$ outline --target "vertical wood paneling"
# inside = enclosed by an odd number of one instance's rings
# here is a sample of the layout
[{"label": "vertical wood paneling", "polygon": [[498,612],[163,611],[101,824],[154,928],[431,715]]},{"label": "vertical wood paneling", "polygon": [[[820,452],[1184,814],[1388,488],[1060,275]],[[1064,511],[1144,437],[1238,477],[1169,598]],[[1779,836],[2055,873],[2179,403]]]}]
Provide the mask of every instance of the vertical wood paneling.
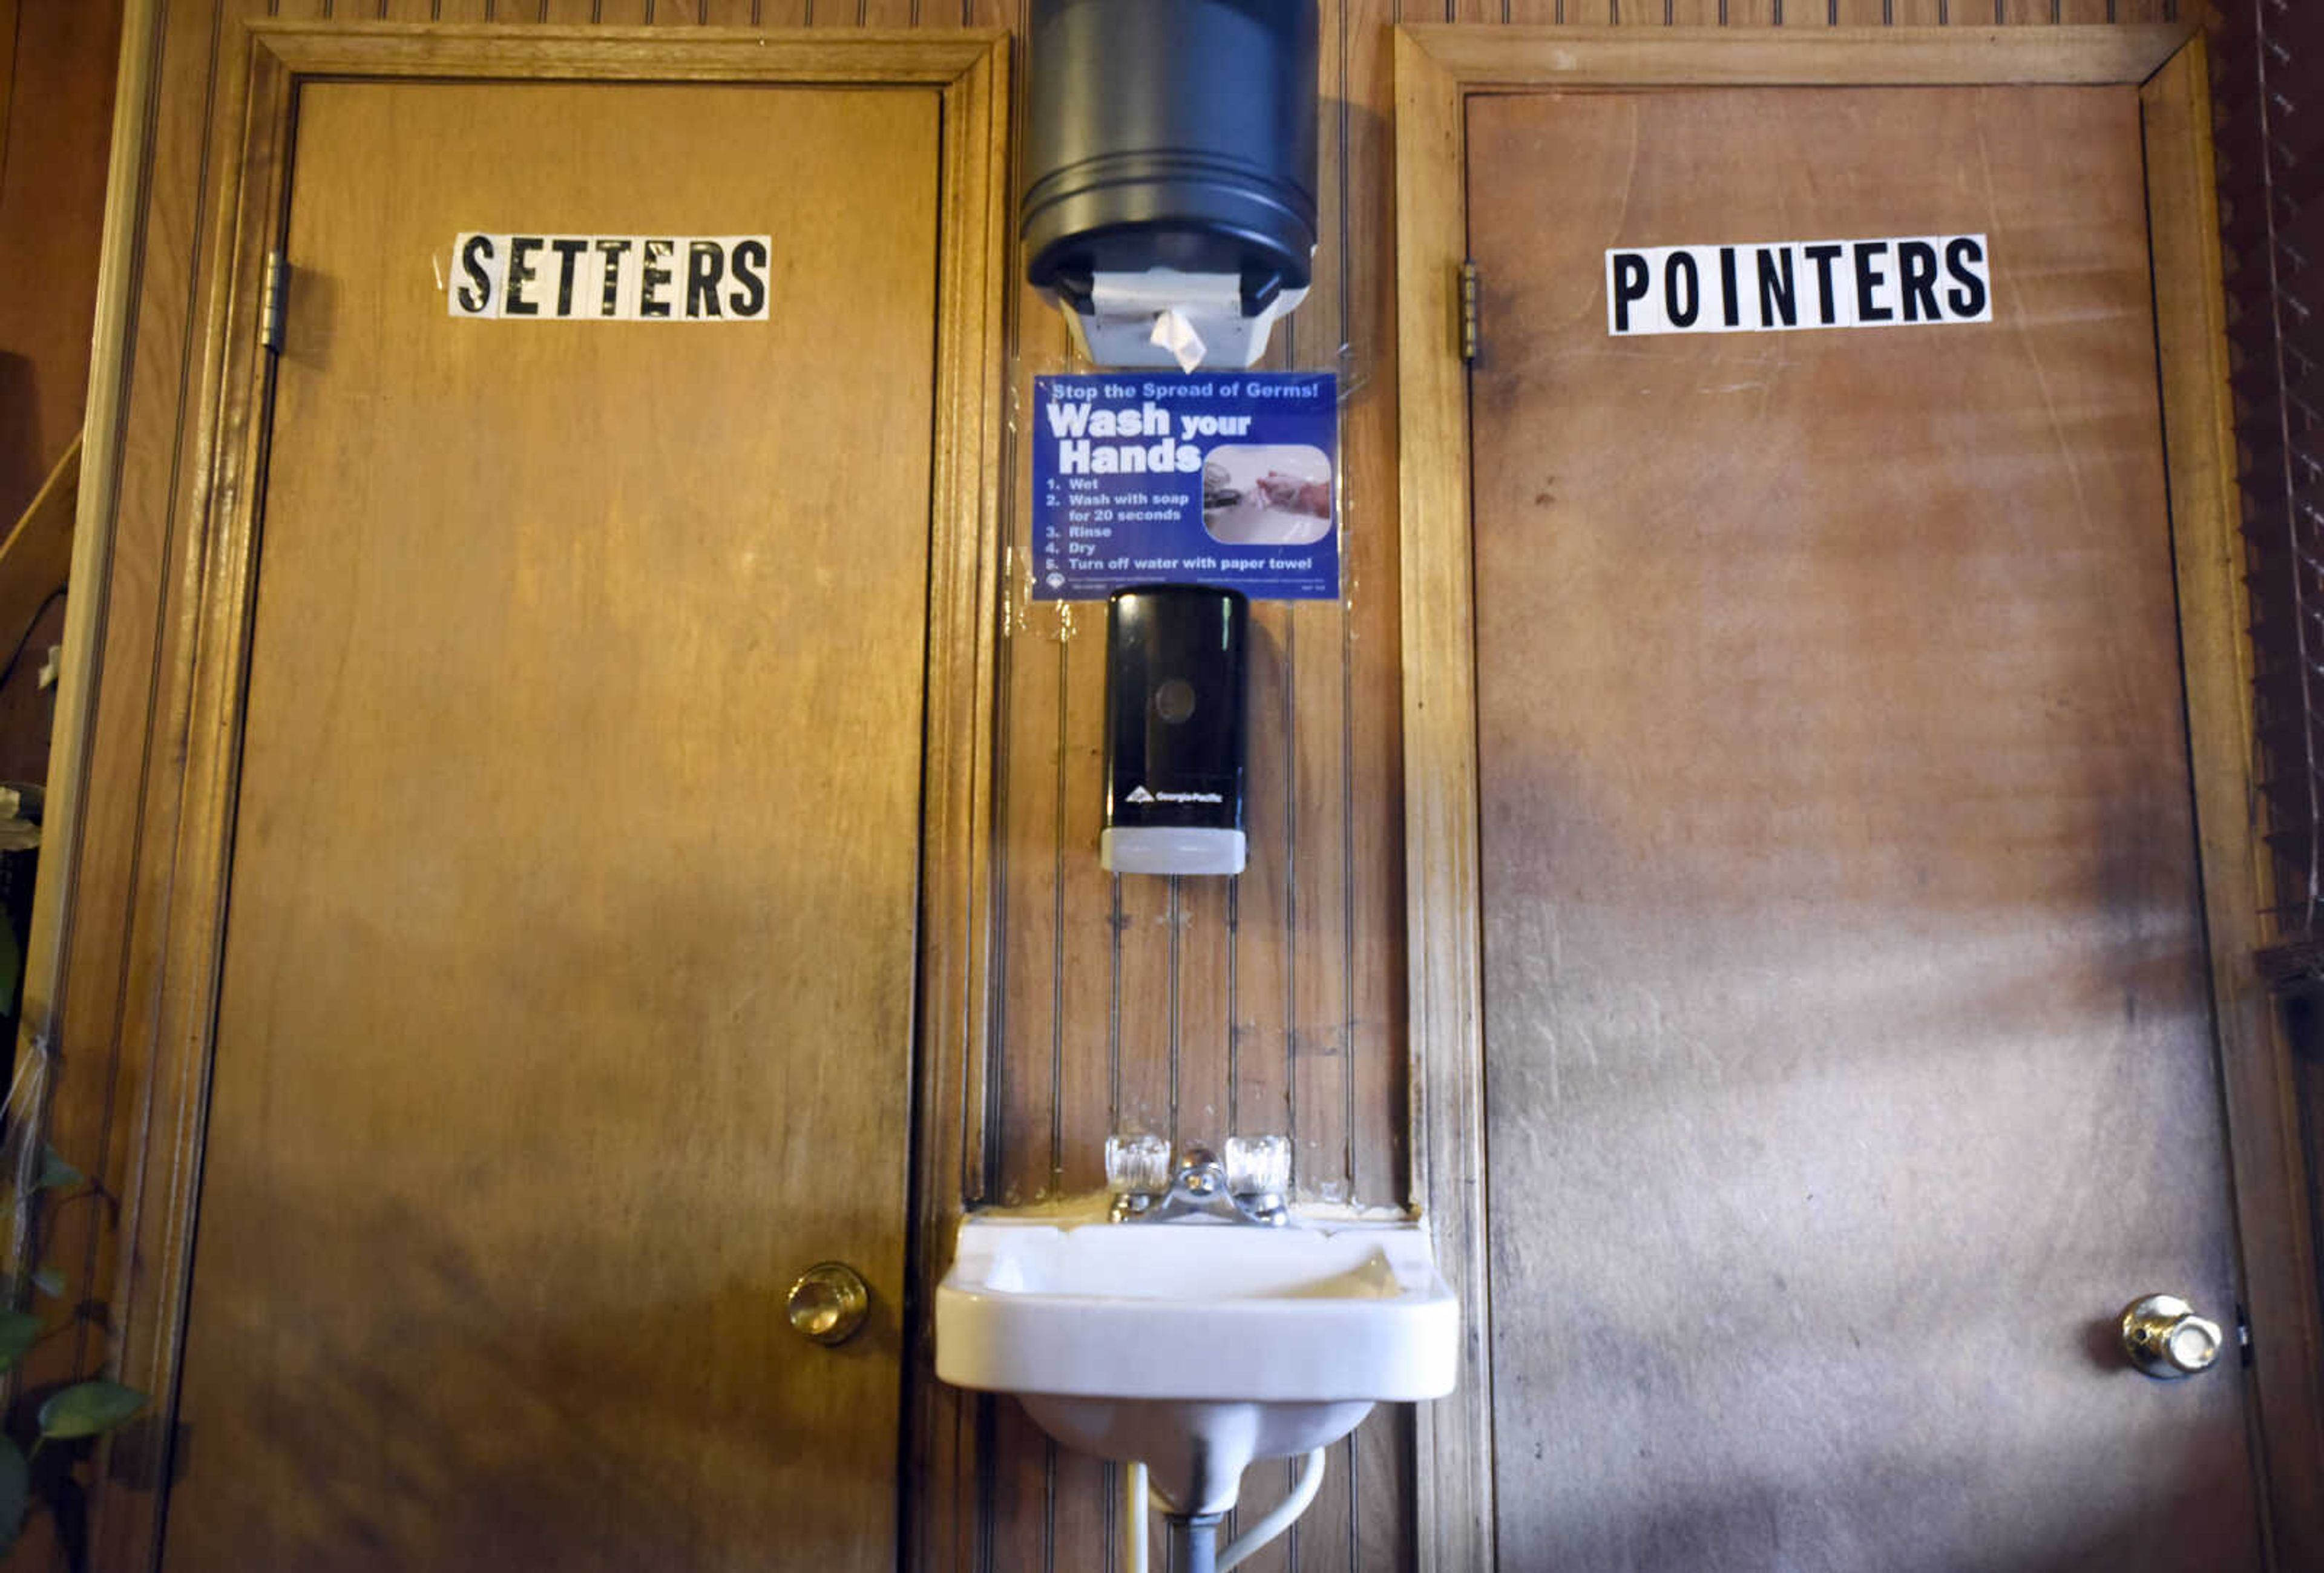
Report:
[{"label": "vertical wood paneling", "polygon": [[[1065,848],[1059,909],[1062,938],[1053,963],[1062,969],[1064,1013],[1047,1041],[1027,1045],[1023,1050],[1059,1066],[1058,1170],[1052,1189],[1065,1195],[1092,1193],[1103,1185],[1102,1150],[1105,1135],[1117,1128],[1118,1094],[1113,1075],[1111,1023],[1121,985],[1116,965],[1111,879],[1098,864],[1096,850],[1103,793],[1099,740],[1102,726],[1102,607],[1074,607],[1063,674],[1065,739],[1055,752],[1061,753]],[[1013,1038],[1001,1051],[1012,1059],[1019,1051]]]},{"label": "vertical wood paneling", "polygon": [[1341,898],[1347,953],[1346,1009],[1351,1055],[1347,1170],[1353,1202],[1401,1207],[1409,1199],[1405,986],[1403,828],[1395,338],[1390,118],[1361,107],[1392,101],[1394,0],[1351,0],[1337,30],[1343,72],[1334,153],[1339,169],[1337,224],[1330,238],[1343,273],[1338,332],[1354,385],[1345,417],[1346,475],[1354,503],[1344,541],[1349,609],[1341,625],[1345,724],[1338,776],[1345,809],[1348,853]]},{"label": "vertical wood paneling", "polygon": [[994,1460],[990,1499],[990,1568],[1039,1569],[1047,1565],[1053,1531],[1051,1507],[1055,1485],[1052,1465],[1057,1450],[1019,1404],[1007,1398],[974,1401],[990,1406],[993,1441],[988,1456]]},{"label": "vertical wood paneling", "polygon": [[[1293,708],[1289,731],[1288,948],[1296,1187],[1302,1196],[1344,1201],[1348,1155],[1347,933],[1345,907],[1346,804],[1342,770],[1346,739],[1344,648],[1348,600],[1336,603],[1302,602],[1292,606],[1286,648]],[[1310,296],[1289,323],[1289,352],[1303,364],[1333,365],[1343,340],[1346,260],[1342,242],[1347,188],[1338,108],[1344,105],[1343,8],[1325,18],[1321,36],[1319,247]]]},{"label": "vertical wood paneling", "polygon": [[[1285,656],[1291,615],[1283,604],[1261,603],[1252,608],[1249,705],[1254,740],[1247,784],[1250,853],[1246,871],[1235,882],[1231,1123],[1246,1133],[1288,1133],[1291,1128],[1288,976],[1283,939],[1287,921],[1289,788],[1286,754],[1280,742],[1289,730],[1292,689]],[[1273,745],[1259,747],[1258,738],[1272,736]]]},{"label": "vertical wood paneling", "polygon": [[1111,1130],[1171,1135],[1171,920],[1170,881],[1153,875],[1118,875],[1110,881],[1111,924],[1108,965],[1116,984],[1106,1034]]},{"label": "vertical wood paneling", "polygon": [[[198,266],[207,241],[205,198],[212,141],[207,122],[224,38],[236,15],[264,15],[264,0],[217,0],[216,5],[131,9],[129,23],[152,43],[151,91],[158,102],[142,171],[115,168],[112,200],[124,175],[146,174],[148,190],[132,255],[109,253],[105,266],[122,271],[128,295],[120,361],[92,377],[119,376],[117,513],[102,598],[78,597],[101,608],[97,675],[86,757],[135,763],[90,782],[73,847],[71,915],[51,1032],[60,1078],[78,1067],[70,1097],[59,1091],[49,1139],[97,1175],[129,1176],[138,1144],[134,1111],[146,1093],[158,946],[134,931],[131,917],[165,880],[174,803],[140,819],[145,759],[179,741],[153,722],[182,689],[184,631],[159,616],[163,585],[174,569],[166,544],[174,501],[201,469],[180,448],[180,397],[202,357]],[[48,1338],[27,1358],[22,1380],[35,1383],[96,1373],[113,1357],[104,1311],[124,1285],[118,1210],[102,1199],[119,1182],[51,1209],[46,1262],[65,1279],[65,1303],[78,1308],[68,1336]],[[115,135],[145,118],[141,104],[116,105]],[[33,1537],[48,1533],[48,1520],[35,1516]],[[18,1556],[42,1557],[39,1541]]]},{"label": "vertical wood paneling", "polygon": [[[1344,369],[1345,605],[1253,609],[1251,866],[1239,881],[1182,881],[1135,878],[1115,884],[1096,867],[1103,608],[1024,605],[1024,464],[1015,465],[1016,612],[1004,658],[1001,782],[994,810],[1007,866],[1001,892],[991,1195],[974,1200],[1027,1200],[1098,1189],[1101,1145],[1111,1121],[1167,1130],[1175,1068],[1179,1130],[1190,1137],[1296,1128],[1302,1196],[1395,1206],[1408,1197],[1397,592],[1388,38],[1396,0],[1323,0],[1323,243],[1314,295],[1291,323],[1280,364]],[[101,758],[132,761],[178,740],[145,735],[148,699],[183,679],[177,634],[158,617],[160,589],[174,573],[162,531],[203,468],[174,442],[178,392],[198,375],[198,280],[212,154],[204,132],[218,51],[234,46],[222,24],[245,0],[179,0],[165,8],[147,222],[130,345],[128,444],[94,739]],[[124,934],[132,893],[159,874],[168,814],[137,824],[134,776],[95,791],[83,819],[76,958],[63,1004],[70,1047],[111,1060],[112,1098],[60,1107],[60,1142],[122,1174],[143,1082],[146,939]],[[1050,1448],[1011,1403],[991,1405],[982,1566],[996,1569],[1109,1568],[1111,1468]],[[1402,1568],[1412,1557],[1411,1418],[1392,1411],[1333,1451],[1333,1484],[1297,1535],[1250,1565],[1253,1568]],[[493,21],[620,25],[1017,26],[1021,0],[489,0]],[[1411,0],[1412,19],[1572,24],[1822,25],[1835,19],[1834,0]],[[55,1239],[87,1300],[113,1293],[115,1245],[99,1208],[60,1209]],[[488,0],[278,0],[281,15],[481,21]],[[1995,0],[1836,0],[1842,24],[1990,23]],[[2160,20],[2166,0],[2002,0],[2006,21]],[[1016,373],[1062,367],[1065,340],[1052,312],[1019,300]],[[1244,1514],[1281,1496],[1287,1469],[1255,1469]],[[87,1369],[101,1347],[93,1321],[57,1362]]]},{"label": "vertical wood paneling", "polygon": [[1176,1129],[1182,1139],[1204,1141],[1214,1146],[1229,1133],[1226,1113],[1229,1098],[1228,1044],[1229,880],[1194,877],[1176,880],[1175,1031]]},{"label": "vertical wood paneling", "polygon": [[1406,1406],[1376,1409],[1351,1439],[1349,1449],[1351,1485],[1356,1509],[1356,1549],[1350,1573],[1369,1569],[1400,1569],[1411,1567],[1415,1554],[1414,1416]]},{"label": "vertical wood paneling", "polygon": [[[998,1057],[993,1070],[999,1120],[995,1173],[998,1201],[1013,1207],[1045,1198],[1050,1192],[1057,1151],[1064,979],[1058,964],[1065,845],[1063,803],[1063,754],[1053,745],[1063,729],[1065,637],[1054,608],[1019,604],[1012,609],[997,791],[1005,817],[1000,844],[1004,886],[1023,895],[1003,916],[1008,927],[1001,943],[1012,963],[1004,977],[1003,1021],[1020,1052]],[[1047,1045],[1047,1055],[1031,1051],[1035,1045]]]}]

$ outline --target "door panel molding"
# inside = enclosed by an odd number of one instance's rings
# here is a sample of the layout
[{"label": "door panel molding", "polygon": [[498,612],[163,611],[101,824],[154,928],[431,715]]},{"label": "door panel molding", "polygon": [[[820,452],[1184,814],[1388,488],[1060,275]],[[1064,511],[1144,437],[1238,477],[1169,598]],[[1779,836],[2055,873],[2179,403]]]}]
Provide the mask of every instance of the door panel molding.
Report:
[{"label": "door panel molding", "polygon": [[1406,809],[1416,1195],[1434,1221],[1441,1264],[1468,1307],[1459,1392],[1425,1412],[1417,1428],[1421,1566],[1448,1572],[1495,1566],[1494,1449],[1486,1166],[1477,730],[1468,376],[1461,357],[1462,265],[1467,254],[1465,103],[1471,93],[1712,86],[2123,85],[2140,91],[2170,499],[2205,919],[2235,1185],[2235,1215],[2255,1345],[2249,1373],[2273,1561],[2286,1568],[2324,1562],[2324,1514],[2311,1486],[2324,1463],[2319,1402],[2324,1360],[2305,1169],[2282,1023],[2253,965],[2270,875],[2255,828],[2249,673],[2205,56],[2200,35],[2188,26],[1833,30],[1772,36],[1708,30],[1527,29],[1421,25],[1397,28],[1396,160]]},{"label": "door panel molding", "polygon": [[[210,125],[217,167],[199,363],[178,412],[199,476],[172,518],[168,616],[184,634],[185,660],[153,674],[151,735],[182,745],[156,753],[138,802],[158,869],[133,910],[132,968],[156,981],[124,997],[120,1053],[64,1062],[55,1096],[95,1107],[124,1094],[136,1101],[129,1136],[97,1182],[120,1206],[112,1322],[115,1374],[157,1396],[152,1418],[108,1449],[90,1493],[92,1568],[148,1569],[159,1558],[197,1214],[227,899],[272,366],[255,324],[265,271],[286,222],[293,120],[301,80],[399,79],[848,85],[934,89],[942,120],[925,716],[922,762],[909,1296],[924,1304],[974,1172],[985,1055],[990,791],[998,611],[1008,190],[1008,40],[1001,32],[696,35],[642,31],[259,24],[229,42]],[[933,1381],[928,1335],[921,1328],[906,1362],[902,1466],[927,1482],[900,1532],[913,1562],[959,1535],[973,1508],[973,1435],[958,1396]],[[83,515],[83,561],[106,562],[114,524],[108,495]],[[119,361],[126,330],[109,318],[97,364]]]}]

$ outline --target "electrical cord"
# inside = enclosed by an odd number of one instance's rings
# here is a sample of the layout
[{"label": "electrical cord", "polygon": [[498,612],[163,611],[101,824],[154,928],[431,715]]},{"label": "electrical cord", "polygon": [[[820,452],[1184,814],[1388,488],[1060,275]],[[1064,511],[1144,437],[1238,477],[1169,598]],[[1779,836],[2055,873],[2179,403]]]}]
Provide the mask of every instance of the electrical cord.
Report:
[{"label": "electrical cord", "polygon": [[1318,1448],[1306,1454],[1300,1474],[1287,1497],[1221,1552],[1217,1563],[1218,1573],[1226,1573],[1282,1534],[1314,1503],[1323,1483],[1326,1462],[1326,1449]]},{"label": "electrical cord", "polygon": [[44,599],[26,625],[5,662],[0,662],[0,686],[4,686],[14,672],[33,634],[50,608],[66,595],[69,586],[60,586]]}]

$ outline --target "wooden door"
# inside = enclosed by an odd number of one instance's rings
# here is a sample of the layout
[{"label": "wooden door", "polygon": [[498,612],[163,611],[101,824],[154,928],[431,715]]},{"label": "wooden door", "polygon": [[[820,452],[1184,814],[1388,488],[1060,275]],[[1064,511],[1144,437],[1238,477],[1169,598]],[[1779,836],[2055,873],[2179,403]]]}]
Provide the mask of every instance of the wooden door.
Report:
[{"label": "wooden door", "polygon": [[[254,404],[248,511],[225,485],[206,582],[171,992],[210,1078],[176,1194],[146,1193],[143,1238],[191,1244],[158,1559],[164,1568],[893,1568],[905,1380],[917,971],[924,944],[921,842],[945,848],[962,781],[954,714],[990,542],[974,506],[978,401],[944,359],[979,341],[991,232],[961,177],[989,180],[991,125],[937,76],[990,65],[984,39],[882,64],[874,46],[830,46],[787,68],[758,40],[687,48],[673,69],[721,81],[364,79],[401,42],[290,35],[260,58],[245,212],[279,213],[288,292],[270,403]],[[447,308],[465,232],[576,236],[770,236],[764,319],[464,319]],[[785,1319],[788,1285],[825,1259],[850,1264],[871,1289],[865,1331],[837,1349],[809,1344]],[[410,69],[492,78],[542,69],[523,44],[464,41]],[[168,1279],[133,1300],[131,1323],[160,1349],[132,1378],[170,1383]],[[117,1500],[99,1531],[111,1565],[142,1565],[139,1505]],[[556,62],[647,75],[653,51],[618,43]],[[535,301],[556,297],[558,252],[544,244]],[[207,936],[196,910],[214,884],[223,925]]]},{"label": "wooden door", "polygon": [[[2129,1371],[2110,1325],[2137,1294],[2179,1292],[2233,1328],[2239,1296],[2181,680],[2137,93],[2133,88],[1738,88],[1472,97],[1466,105],[1467,240],[1482,283],[1484,348],[1471,377],[1476,721],[1495,1498],[1501,1566],[1525,1569],[2244,1569],[2262,1562],[2244,1385],[2236,1363],[2170,1384]],[[1617,338],[1609,325],[1609,248],[1973,234],[1989,248],[1991,321]]]}]

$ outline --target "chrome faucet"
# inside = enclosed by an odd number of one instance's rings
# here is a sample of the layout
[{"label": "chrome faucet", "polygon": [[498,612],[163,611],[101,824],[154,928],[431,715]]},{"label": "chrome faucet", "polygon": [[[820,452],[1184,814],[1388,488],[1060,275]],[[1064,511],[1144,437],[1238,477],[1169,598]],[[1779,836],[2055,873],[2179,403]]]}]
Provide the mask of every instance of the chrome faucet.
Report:
[{"label": "chrome faucet", "polygon": [[1227,1138],[1222,1156],[1200,1144],[1189,1144],[1173,1159],[1170,1144],[1160,1136],[1118,1134],[1107,1139],[1106,1165],[1113,1222],[1164,1222],[1203,1217],[1226,1223],[1280,1226],[1290,1221],[1286,1198],[1289,1186],[1292,1149],[1287,1138],[1278,1135]]}]

